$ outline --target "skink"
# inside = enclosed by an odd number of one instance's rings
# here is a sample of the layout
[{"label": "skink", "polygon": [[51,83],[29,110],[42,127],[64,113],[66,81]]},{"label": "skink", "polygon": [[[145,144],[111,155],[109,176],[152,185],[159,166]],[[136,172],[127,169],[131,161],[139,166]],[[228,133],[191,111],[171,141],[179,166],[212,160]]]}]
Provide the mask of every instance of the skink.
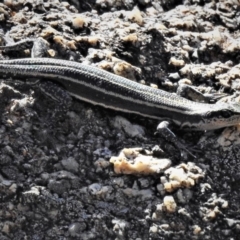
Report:
[{"label": "skink", "polygon": [[181,97],[175,94],[143,85],[92,66],[84,65],[80,63],[71,61],[47,58],[25,58],[27,59],[5,60],[0,60],[0,73],[9,77],[40,78],[47,79],[56,82],[64,87],[68,91],[70,95],[76,98],[90,103],[119,111],[132,113],[155,119],[166,120],[173,122],[183,128],[187,128],[199,130],[211,130],[239,124],[240,120],[240,103],[220,103],[210,104],[194,102]]}]

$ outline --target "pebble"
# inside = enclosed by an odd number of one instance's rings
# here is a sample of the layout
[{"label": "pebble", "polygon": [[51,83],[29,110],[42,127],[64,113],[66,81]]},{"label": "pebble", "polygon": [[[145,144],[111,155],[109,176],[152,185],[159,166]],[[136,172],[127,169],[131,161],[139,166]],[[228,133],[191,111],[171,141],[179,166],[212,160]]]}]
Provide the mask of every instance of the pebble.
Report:
[{"label": "pebble", "polygon": [[145,135],[145,131],[143,127],[142,126],[130,123],[128,120],[120,116],[116,116],[113,123],[114,127],[118,129],[122,129],[131,137],[143,137]]},{"label": "pebble", "polygon": [[86,23],[86,22],[83,16],[79,15],[76,15],[72,20],[72,25],[74,29],[79,29],[83,28]]},{"label": "pebble", "polygon": [[78,222],[74,222],[76,223],[71,223],[68,229],[68,231],[71,237],[75,237],[80,236],[80,235],[86,228],[87,227],[85,223],[81,222],[82,223]]},{"label": "pebble", "polygon": [[160,173],[164,171],[166,169],[170,167],[171,163],[172,162],[168,159],[160,159],[140,154],[140,152],[141,148],[135,148],[131,149],[123,149],[120,153],[118,157],[111,157],[110,162],[113,163],[115,173],[120,174],[133,174],[137,175],[141,174],[146,175]]},{"label": "pebble", "polygon": [[138,10],[140,9],[135,8],[130,12],[128,12],[128,16],[127,16],[129,20],[136,23],[141,26],[142,24],[143,26],[143,19],[140,11]]},{"label": "pebble", "polygon": [[67,170],[71,172],[76,173],[78,172],[79,165],[77,161],[72,157],[68,157],[70,158],[64,159],[62,160],[61,163],[63,167]]},{"label": "pebble", "polygon": [[130,188],[125,188],[127,189],[123,189],[123,193],[125,194],[130,198],[134,198],[138,197],[141,198],[142,201],[146,201],[147,200],[152,199],[153,195],[153,191],[149,189],[145,190],[138,190]]},{"label": "pebble", "polygon": [[200,234],[202,230],[200,226],[196,225],[193,225],[193,234],[198,235]]},{"label": "pebble", "polygon": [[176,211],[177,205],[173,197],[171,196],[165,196],[163,200],[163,206],[167,212],[172,213],[174,213]]}]

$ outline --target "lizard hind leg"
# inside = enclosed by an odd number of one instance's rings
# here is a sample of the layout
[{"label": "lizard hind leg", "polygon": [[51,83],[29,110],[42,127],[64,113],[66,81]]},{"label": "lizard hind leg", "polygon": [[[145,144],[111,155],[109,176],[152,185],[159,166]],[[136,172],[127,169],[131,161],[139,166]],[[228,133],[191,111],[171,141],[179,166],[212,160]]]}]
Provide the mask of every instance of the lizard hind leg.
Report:
[{"label": "lizard hind leg", "polygon": [[162,121],[157,127],[157,132],[155,133],[158,133],[166,139],[166,141],[170,142],[171,143],[179,149],[181,153],[181,156],[184,156],[184,153],[186,153],[193,157],[194,158],[196,158],[196,156],[191,153],[180,141],[177,137],[169,128],[169,122],[167,121]]}]

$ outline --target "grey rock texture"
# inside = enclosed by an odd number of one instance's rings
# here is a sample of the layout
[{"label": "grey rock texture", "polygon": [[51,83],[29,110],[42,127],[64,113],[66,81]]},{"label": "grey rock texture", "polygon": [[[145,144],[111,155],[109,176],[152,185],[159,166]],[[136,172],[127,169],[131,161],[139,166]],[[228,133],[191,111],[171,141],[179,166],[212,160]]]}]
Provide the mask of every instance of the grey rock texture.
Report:
[{"label": "grey rock texture", "polygon": [[[197,158],[182,157],[178,150],[164,140],[153,135],[158,122],[112,111],[74,100],[66,115],[55,122],[53,112],[59,105],[33,86],[26,85],[19,79],[10,79],[0,76],[0,113],[1,118],[0,135],[0,239],[65,239],[142,239],[239,239],[239,187],[240,155],[239,140],[240,130],[238,126],[214,132],[203,133],[185,132],[175,129],[174,131],[184,144],[195,146]],[[48,42],[47,56],[77,61],[96,66],[139,82],[166,90],[174,93],[182,82],[196,86],[202,93],[213,93],[220,92],[238,97],[240,72],[239,63],[239,13],[239,1],[191,1],[105,0],[67,1],[51,0],[45,1],[23,0],[19,1],[5,0],[0,6],[0,34],[16,42],[28,38],[41,37]],[[124,148],[142,147],[141,154],[171,160],[171,168],[163,172],[150,175],[133,174],[133,175],[116,174],[109,159],[116,155]],[[30,48],[20,52],[1,51],[0,59],[31,57]],[[200,172],[205,174],[200,178],[192,185],[193,179]],[[2,39],[1,46],[6,43]]]}]

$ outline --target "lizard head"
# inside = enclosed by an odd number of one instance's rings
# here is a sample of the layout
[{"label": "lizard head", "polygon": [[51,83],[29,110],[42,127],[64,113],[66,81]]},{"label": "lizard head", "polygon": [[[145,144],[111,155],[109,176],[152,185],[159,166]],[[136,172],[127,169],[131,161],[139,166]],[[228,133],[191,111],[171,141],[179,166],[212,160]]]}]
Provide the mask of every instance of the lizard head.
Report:
[{"label": "lizard head", "polygon": [[203,130],[217,129],[226,127],[236,125],[240,123],[240,103],[235,102],[227,103],[226,103],[222,102],[224,103],[219,103],[213,104],[211,108],[203,114],[203,121],[204,123]]}]

